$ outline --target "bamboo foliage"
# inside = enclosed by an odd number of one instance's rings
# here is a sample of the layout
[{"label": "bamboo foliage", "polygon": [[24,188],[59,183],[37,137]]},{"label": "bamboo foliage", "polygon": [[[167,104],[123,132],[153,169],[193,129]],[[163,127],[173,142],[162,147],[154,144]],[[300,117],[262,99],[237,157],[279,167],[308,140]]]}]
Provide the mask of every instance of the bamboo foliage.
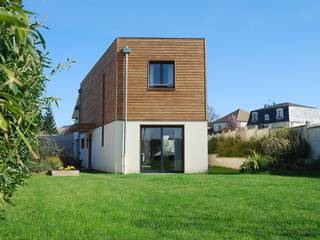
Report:
[{"label": "bamboo foliage", "polygon": [[50,67],[51,63],[45,50],[45,41],[39,30],[41,26],[38,22],[30,20],[33,13],[23,9],[22,1],[18,0],[0,0],[0,204],[4,202],[10,202],[10,198],[18,186],[23,184],[24,180],[29,174],[29,167],[33,159],[39,158],[37,136],[40,130],[40,115],[44,106],[50,105],[50,103],[57,100],[53,98],[44,98],[46,83],[48,80],[44,73],[44,69]]}]

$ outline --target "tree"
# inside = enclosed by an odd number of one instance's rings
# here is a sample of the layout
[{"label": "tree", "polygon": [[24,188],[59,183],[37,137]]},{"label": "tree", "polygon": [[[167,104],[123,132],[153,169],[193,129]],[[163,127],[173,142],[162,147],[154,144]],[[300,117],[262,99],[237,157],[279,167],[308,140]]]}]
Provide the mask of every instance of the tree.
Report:
[{"label": "tree", "polygon": [[208,122],[212,122],[218,119],[220,116],[221,115],[217,114],[212,106],[208,106]]},{"label": "tree", "polygon": [[235,115],[232,115],[228,117],[227,120],[227,125],[229,129],[233,131],[234,130],[240,127],[240,123],[237,119]]},{"label": "tree", "polygon": [[46,110],[44,116],[42,118],[42,126],[41,130],[43,133],[50,134],[57,134],[58,132],[57,130],[55,121],[54,116],[52,112],[52,108],[49,106]]}]

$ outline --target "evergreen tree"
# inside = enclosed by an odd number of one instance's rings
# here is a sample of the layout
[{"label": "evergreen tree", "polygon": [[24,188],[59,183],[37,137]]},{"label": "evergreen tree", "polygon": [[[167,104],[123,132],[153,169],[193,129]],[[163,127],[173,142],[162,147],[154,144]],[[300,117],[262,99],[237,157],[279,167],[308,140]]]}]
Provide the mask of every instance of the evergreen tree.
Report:
[{"label": "evergreen tree", "polygon": [[46,133],[47,134],[58,134],[54,117],[51,107],[48,107],[43,117],[42,118],[42,132]]}]

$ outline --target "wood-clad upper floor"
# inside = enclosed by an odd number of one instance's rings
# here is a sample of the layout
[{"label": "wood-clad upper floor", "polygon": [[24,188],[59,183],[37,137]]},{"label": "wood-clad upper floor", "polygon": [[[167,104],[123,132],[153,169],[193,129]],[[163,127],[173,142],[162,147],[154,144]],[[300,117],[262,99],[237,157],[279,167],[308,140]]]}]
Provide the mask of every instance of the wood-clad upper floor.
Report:
[{"label": "wood-clad upper floor", "polygon": [[[122,120],[124,116],[125,59],[122,51],[123,47],[128,46],[131,50],[128,60],[128,120],[137,121],[146,121],[150,120],[159,121],[204,121],[207,119],[206,84],[205,39],[199,38],[117,38],[106,52],[100,59],[86,77],[81,84],[80,95],[80,123],[93,123],[99,126],[115,120]],[[168,87],[151,87],[150,82],[150,78],[155,78],[150,74],[155,74],[159,72],[163,75],[168,73],[173,84]],[[170,70],[166,72],[165,71],[169,66]]]}]

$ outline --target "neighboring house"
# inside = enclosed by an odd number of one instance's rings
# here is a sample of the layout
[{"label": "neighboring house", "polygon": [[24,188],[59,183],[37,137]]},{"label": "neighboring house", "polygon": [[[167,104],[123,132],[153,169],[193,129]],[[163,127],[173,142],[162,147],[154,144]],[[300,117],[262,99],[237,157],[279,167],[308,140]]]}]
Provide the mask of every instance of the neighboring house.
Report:
[{"label": "neighboring house", "polygon": [[205,60],[205,39],[199,38],[117,38],[99,60],[81,83],[78,100],[73,115],[75,122],[72,131],[79,132],[78,143],[80,147],[79,156],[85,167],[103,171],[128,173],[151,172],[206,172],[208,167],[207,137],[206,65]]},{"label": "neighboring house", "polygon": [[294,127],[298,126],[305,125],[307,122],[311,124],[320,123],[320,109],[312,107],[291,103],[279,103],[281,104],[265,105],[263,108],[251,111],[249,120],[248,121],[248,127],[257,126],[257,124],[259,128],[269,127],[273,128],[288,127]]},{"label": "neighboring house", "polygon": [[229,128],[228,123],[228,119],[229,119],[233,116],[235,120],[239,123],[239,127],[243,127],[246,126],[249,118],[250,113],[246,111],[241,109],[238,109],[233,112],[222,117],[209,124],[209,127],[213,129],[212,133],[213,132],[214,133],[218,132],[222,130],[228,130]]},{"label": "neighboring house", "polygon": [[73,125],[67,125],[57,128],[57,131],[59,135],[63,135],[68,134]]}]

